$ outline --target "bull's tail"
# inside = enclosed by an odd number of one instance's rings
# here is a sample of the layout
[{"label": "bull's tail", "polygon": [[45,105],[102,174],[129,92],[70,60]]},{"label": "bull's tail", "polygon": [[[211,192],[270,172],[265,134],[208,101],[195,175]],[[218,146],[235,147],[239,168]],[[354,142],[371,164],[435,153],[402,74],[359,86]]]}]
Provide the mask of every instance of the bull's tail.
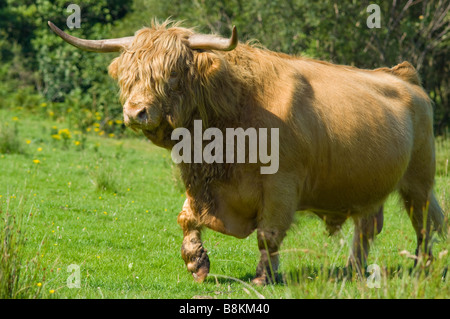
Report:
[{"label": "bull's tail", "polygon": [[394,75],[409,83],[421,86],[421,81],[417,71],[409,62],[405,61],[401,63],[392,68],[381,68],[376,70],[378,70],[393,74]]},{"label": "bull's tail", "polygon": [[432,223],[432,229],[435,231],[444,238],[447,237],[448,227],[448,223],[447,219],[444,214],[444,212],[440,206],[434,194],[435,193],[432,193],[431,198],[429,202],[429,206],[428,213],[430,214],[430,218]]}]

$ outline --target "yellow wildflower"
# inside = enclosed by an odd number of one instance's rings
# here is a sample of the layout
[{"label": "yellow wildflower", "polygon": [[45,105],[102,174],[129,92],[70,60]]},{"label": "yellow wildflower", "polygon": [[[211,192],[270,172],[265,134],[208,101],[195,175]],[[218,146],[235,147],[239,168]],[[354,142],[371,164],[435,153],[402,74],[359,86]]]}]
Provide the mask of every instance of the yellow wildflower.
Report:
[{"label": "yellow wildflower", "polygon": [[71,138],[71,134],[69,130],[67,129],[63,129],[59,130],[58,134],[64,138],[66,139],[70,139]]}]

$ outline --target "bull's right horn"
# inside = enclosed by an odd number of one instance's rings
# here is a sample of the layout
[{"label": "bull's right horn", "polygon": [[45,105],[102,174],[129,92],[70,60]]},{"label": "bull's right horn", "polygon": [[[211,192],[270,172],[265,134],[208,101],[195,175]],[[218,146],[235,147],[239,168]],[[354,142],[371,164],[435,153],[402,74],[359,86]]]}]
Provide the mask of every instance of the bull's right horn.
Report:
[{"label": "bull's right horn", "polygon": [[99,52],[117,52],[129,46],[132,42],[134,38],[133,36],[113,39],[91,40],[81,39],[70,35],[66,33],[60,29],[55,25],[52,22],[48,21],[49,27],[59,36],[65,41],[74,46],[80,49],[88,51]]},{"label": "bull's right horn", "polygon": [[233,26],[232,33],[231,37],[228,39],[212,35],[208,35],[198,34],[192,35],[189,39],[189,45],[191,49],[216,50],[225,51],[229,51],[235,49],[238,43],[238,35],[236,26]]}]

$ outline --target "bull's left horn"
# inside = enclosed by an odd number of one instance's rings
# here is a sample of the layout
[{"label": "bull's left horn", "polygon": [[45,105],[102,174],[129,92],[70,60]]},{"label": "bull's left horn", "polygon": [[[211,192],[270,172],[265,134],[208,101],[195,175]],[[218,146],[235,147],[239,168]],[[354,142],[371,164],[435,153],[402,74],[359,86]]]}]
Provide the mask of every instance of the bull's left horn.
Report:
[{"label": "bull's left horn", "polygon": [[97,52],[117,52],[124,48],[128,47],[132,42],[134,38],[133,36],[113,39],[91,40],[81,39],[70,35],[66,33],[60,29],[55,25],[52,22],[48,21],[49,27],[59,36],[65,41],[74,46],[83,50]]},{"label": "bull's left horn", "polygon": [[226,51],[230,51],[236,48],[238,41],[238,37],[237,30],[236,26],[233,26],[232,33],[231,37],[228,39],[212,35],[195,34],[189,37],[189,45],[191,49],[215,50]]}]

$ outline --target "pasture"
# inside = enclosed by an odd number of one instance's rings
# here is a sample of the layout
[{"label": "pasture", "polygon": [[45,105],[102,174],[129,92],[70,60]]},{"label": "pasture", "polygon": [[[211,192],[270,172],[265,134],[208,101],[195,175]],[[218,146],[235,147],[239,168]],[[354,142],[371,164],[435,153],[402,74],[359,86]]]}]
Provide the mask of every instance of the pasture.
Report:
[{"label": "pasture", "polygon": [[[102,136],[95,132],[82,133],[65,121],[53,121],[19,109],[9,110],[0,109],[0,204],[2,251],[0,298],[275,298],[450,298],[450,289],[448,275],[450,239],[438,239],[434,246],[434,263],[413,268],[414,261],[408,253],[414,254],[416,239],[409,218],[394,194],[385,207],[385,222],[383,232],[377,236],[369,257],[369,264],[378,264],[381,270],[380,288],[371,288],[366,280],[344,270],[353,234],[353,224],[348,220],[340,234],[329,237],[321,220],[306,213],[299,213],[281,247],[280,271],[284,280],[278,284],[259,287],[250,285],[259,257],[255,233],[245,239],[238,239],[207,230],[203,233],[203,240],[211,261],[210,275],[202,285],[194,282],[179,254],[183,236],[176,219],[185,199],[183,188],[168,152],[151,144],[143,136],[118,139]],[[439,136],[436,141],[437,153],[436,195],[446,213],[450,206],[448,166],[450,155],[450,141]],[[67,284],[71,264],[79,265],[80,288],[69,288]]]}]

